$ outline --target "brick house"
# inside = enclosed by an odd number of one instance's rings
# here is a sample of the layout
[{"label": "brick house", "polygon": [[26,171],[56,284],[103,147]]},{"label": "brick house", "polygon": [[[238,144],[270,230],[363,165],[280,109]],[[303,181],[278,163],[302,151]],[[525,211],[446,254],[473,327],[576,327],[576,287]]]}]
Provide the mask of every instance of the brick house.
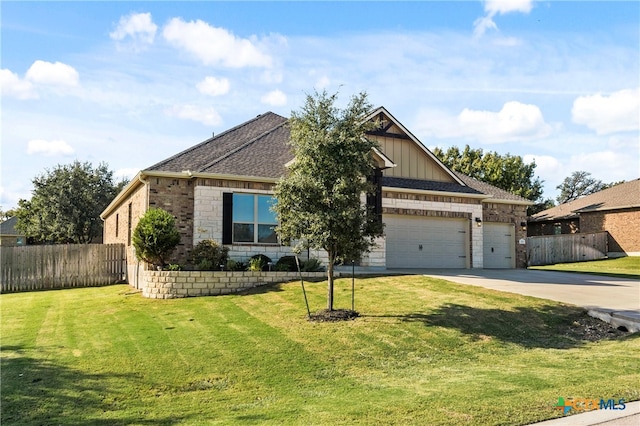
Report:
[{"label": "brick house", "polygon": [[[275,260],[291,253],[290,248],[280,245],[273,229],[277,219],[268,207],[273,200],[273,188],[278,179],[286,173],[286,164],[294,159],[288,144],[289,132],[286,118],[269,111],[139,172],[103,212],[105,243],[123,243],[127,244],[130,273],[138,268],[131,243],[131,235],[141,215],[150,207],[164,208],[175,216],[181,237],[180,243],[173,255],[173,262],[186,263],[191,249],[201,240],[213,239],[229,247],[231,259],[245,261],[253,254],[265,254]],[[525,267],[526,208],[533,203],[525,199],[448,169],[414,136],[384,108],[380,106],[367,119],[378,119],[383,125],[368,136],[378,141],[380,148],[375,154],[378,164],[380,208],[385,226],[385,236],[360,264],[370,270],[390,268],[504,268]],[[309,253],[313,257],[323,258],[322,253]]]},{"label": "brick house", "polygon": [[528,236],[535,236],[579,233],[608,232],[608,255],[612,257],[640,255],[640,179],[635,179],[552,208],[538,213],[529,218],[528,225]]},{"label": "brick house", "polygon": [[17,219],[18,218],[14,216],[0,223],[0,246],[23,246],[27,244],[27,239],[25,235],[20,231],[16,229]]}]

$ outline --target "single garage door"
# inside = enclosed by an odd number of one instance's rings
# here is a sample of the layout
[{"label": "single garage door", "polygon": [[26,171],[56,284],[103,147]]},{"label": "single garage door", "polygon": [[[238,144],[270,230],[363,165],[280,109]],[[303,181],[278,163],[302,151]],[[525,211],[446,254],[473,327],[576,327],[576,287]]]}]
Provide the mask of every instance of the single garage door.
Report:
[{"label": "single garage door", "polygon": [[483,225],[483,264],[484,268],[515,268],[515,245],[514,224],[485,222]]},{"label": "single garage door", "polygon": [[386,262],[388,268],[467,268],[469,258],[468,254],[469,240],[468,231],[469,221],[465,219],[448,219],[417,216],[384,215],[386,242]]}]

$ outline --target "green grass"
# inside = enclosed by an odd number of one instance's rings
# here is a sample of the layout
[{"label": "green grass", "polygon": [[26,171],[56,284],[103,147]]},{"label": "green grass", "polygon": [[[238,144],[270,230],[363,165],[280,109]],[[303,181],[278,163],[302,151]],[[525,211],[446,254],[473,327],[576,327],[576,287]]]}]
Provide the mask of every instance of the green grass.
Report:
[{"label": "green grass", "polygon": [[558,271],[586,273],[600,275],[613,276],[634,279],[640,279],[640,256],[626,257],[584,262],[569,263],[541,266],[530,267],[530,269],[551,270]]},{"label": "green grass", "polygon": [[[418,276],[394,276],[356,279],[356,308],[363,316],[354,321],[338,323],[308,323],[299,282],[261,288],[242,295],[166,300],[148,300],[124,286],[0,295],[2,314],[1,425],[65,424],[70,425],[280,424],[323,425],[345,424],[496,425],[526,424],[562,415],[554,407],[559,397],[640,399],[639,336],[635,334],[621,340],[591,343],[566,338],[557,330],[571,324],[583,311],[571,306]],[[312,311],[324,308],[325,283],[307,283]],[[336,307],[350,308],[350,280],[341,279],[336,285]]]}]

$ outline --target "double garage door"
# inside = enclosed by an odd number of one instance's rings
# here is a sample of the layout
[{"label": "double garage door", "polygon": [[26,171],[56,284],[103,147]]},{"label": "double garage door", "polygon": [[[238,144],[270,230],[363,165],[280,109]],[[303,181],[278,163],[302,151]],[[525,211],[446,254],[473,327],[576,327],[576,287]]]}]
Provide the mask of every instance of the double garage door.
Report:
[{"label": "double garage door", "polygon": [[469,221],[465,219],[449,219],[418,216],[384,215],[386,242],[386,262],[388,268],[469,268]]}]

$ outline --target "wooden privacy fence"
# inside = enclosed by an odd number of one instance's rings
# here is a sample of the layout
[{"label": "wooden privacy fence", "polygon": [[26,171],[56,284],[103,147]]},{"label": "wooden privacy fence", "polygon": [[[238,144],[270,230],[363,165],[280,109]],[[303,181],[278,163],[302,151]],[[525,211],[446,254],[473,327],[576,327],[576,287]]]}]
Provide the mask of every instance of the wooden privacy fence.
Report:
[{"label": "wooden privacy fence", "polygon": [[126,266],[126,259],[125,246],[121,244],[91,244],[87,245],[56,245],[13,247],[4,247],[0,248],[1,270],[1,287],[2,293],[34,290],[97,286],[117,283],[125,280]]},{"label": "wooden privacy fence", "polygon": [[527,240],[527,257],[529,266],[546,265],[560,263],[586,261],[607,258],[607,247],[608,232],[599,232],[597,233],[583,233],[528,237]]}]

